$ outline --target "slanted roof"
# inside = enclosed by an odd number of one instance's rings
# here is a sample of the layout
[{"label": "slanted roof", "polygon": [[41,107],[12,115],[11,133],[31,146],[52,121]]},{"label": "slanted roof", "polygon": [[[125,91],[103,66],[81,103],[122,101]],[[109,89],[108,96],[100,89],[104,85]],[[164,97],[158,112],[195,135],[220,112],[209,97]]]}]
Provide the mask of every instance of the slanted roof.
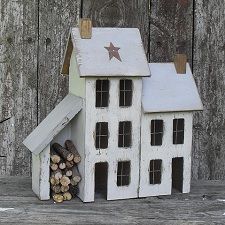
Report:
[{"label": "slanted roof", "polygon": [[68,94],[51,112],[34,130],[23,142],[24,145],[33,153],[37,155],[49,144],[52,140],[69,122],[82,108],[82,98],[76,96],[72,94]]},{"label": "slanted roof", "polygon": [[[86,77],[105,76],[109,77],[116,76],[149,76],[150,73],[146,56],[144,50],[139,30],[136,28],[92,28],[92,39],[81,39],[79,29],[77,28],[72,28],[71,33],[67,47],[66,55],[64,60],[64,64],[62,69],[62,73],[68,74],[68,66],[69,60],[71,56],[71,42],[75,52],[76,58],[78,65],[81,78],[82,77]],[[106,48],[110,47],[110,42],[116,48],[118,48],[119,57],[109,56],[109,50]]]},{"label": "slanted roof", "polygon": [[143,82],[142,105],[144,113],[160,112],[183,111],[190,111],[203,110],[203,106],[200,98],[198,92],[191,70],[189,64],[187,64],[186,69],[186,74],[177,74],[175,68],[174,63],[150,63],[149,65],[151,73],[151,77],[143,78]]}]

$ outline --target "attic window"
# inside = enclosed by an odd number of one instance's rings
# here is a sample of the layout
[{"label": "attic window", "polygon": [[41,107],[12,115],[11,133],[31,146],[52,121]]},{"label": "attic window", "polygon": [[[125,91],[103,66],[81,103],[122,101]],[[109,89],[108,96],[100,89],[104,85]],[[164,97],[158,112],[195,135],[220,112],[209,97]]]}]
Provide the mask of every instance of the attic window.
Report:
[{"label": "attic window", "polygon": [[183,144],[184,142],[184,119],[174,119],[173,122],[173,144]]},{"label": "attic window", "polygon": [[163,129],[163,120],[152,120],[151,123],[151,145],[154,146],[158,146],[162,145]]},{"label": "attic window", "polygon": [[119,122],[119,134],[118,143],[118,147],[130,147],[131,145],[131,132],[132,126],[131,121],[121,121],[123,122]]},{"label": "attic window", "polygon": [[99,122],[97,123],[96,124],[96,134],[95,145],[96,149],[106,149],[108,146],[108,123],[106,122]]},{"label": "attic window", "polygon": [[125,186],[129,185],[130,181],[130,161],[120,161],[119,163],[118,161],[117,174],[117,186]]},{"label": "attic window", "polygon": [[122,106],[131,106],[132,104],[132,80],[120,80],[120,98],[119,105]]},{"label": "attic window", "polygon": [[109,97],[109,80],[96,80],[96,107],[108,107]]},{"label": "attic window", "polygon": [[157,160],[152,160],[150,161],[149,176],[150,184],[160,184],[161,182],[161,170],[162,160],[156,159]]}]

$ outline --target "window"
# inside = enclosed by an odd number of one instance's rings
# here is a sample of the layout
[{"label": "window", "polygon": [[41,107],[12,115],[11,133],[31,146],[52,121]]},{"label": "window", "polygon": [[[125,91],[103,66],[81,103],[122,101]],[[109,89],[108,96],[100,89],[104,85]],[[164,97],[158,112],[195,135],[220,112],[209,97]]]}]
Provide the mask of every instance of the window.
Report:
[{"label": "window", "polygon": [[108,107],[109,97],[109,80],[96,80],[96,107]]},{"label": "window", "polygon": [[122,106],[131,106],[132,104],[132,80],[120,80],[120,96],[119,105]]},{"label": "window", "polygon": [[119,134],[118,143],[118,147],[130,147],[131,145],[131,133],[132,125],[130,121],[121,121],[123,122],[119,122]]},{"label": "window", "polygon": [[130,181],[130,161],[120,161],[122,162],[118,162],[117,175],[117,186],[124,186],[129,185]]},{"label": "window", "polygon": [[106,149],[108,146],[108,123],[106,122],[99,122],[97,123],[96,124],[96,138],[95,143],[96,149],[103,148],[101,149]]},{"label": "window", "polygon": [[184,119],[174,119],[173,122],[173,144],[183,144],[184,142]]},{"label": "window", "polygon": [[163,120],[152,120],[151,123],[151,145],[154,146],[158,146],[162,145],[163,129]]},{"label": "window", "polygon": [[161,182],[161,168],[162,160],[156,159],[158,160],[151,160],[150,163],[150,169],[149,174],[150,184],[160,184]]}]

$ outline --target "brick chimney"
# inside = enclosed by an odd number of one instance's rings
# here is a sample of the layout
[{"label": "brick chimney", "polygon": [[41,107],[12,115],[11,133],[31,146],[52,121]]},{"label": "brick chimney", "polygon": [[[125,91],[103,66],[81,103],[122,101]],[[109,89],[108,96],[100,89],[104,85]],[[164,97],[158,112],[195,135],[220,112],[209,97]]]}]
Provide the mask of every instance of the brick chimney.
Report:
[{"label": "brick chimney", "polygon": [[186,74],[186,68],[187,58],[186,54],[176,54],[174,59],[174,63],[176,70],[177,74]]},{"label": "brick chimney", "polygon": [[82,39],[91,39],[92,35],[92,23],[91,19],[87,18],[82,18],[79,23],[80,35]]}]

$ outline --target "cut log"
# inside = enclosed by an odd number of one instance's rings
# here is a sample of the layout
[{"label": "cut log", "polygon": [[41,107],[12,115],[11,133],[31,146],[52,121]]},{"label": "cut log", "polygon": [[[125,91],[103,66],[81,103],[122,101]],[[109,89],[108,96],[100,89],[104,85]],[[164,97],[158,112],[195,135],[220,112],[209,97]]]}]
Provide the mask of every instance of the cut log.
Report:
[{"label": "cut log", "polygon": [[53,195],[53,200],[58,203],[59,203],[63,202],[64,198],[62,194],[58,194],[54,193],[53,193],[52,197]]},{"label": "cut log", "polygon": [[79,183],[76,182],[72,179],[71,178],[70,183],[72,186],[75,186]]},{"label": "cut log", "polygon": [[51,162],[50,167],[52,171],[54,171],[58,169],[58,164],[54,163]]},{"label": "cut log", "polygon": [[68,168],[72,168],[74,166],[74,162],[72,161],[66,161],[66,167]]},{"label": "cut log", "polygon": [[60,180],[61,185],[64,186],[68,186],[70,183],[70,179],[66,176],[64,175]]},{"label": "cut log", "polygon": [[81,179],[81,177],[77,166],[75,165],[72,169],[72,180],[76,182],[77,183],[79,183]]},{"label": "cut log", "polygon": [[61,179],[62,177],[62,171],[59,169],[55,170],[57,171],[52,171],[51,176],[52,177],[53,177],[57,180]]},{"label": "cut log", "polygon": [[74,157],[74,159],[73,159],[75,163],[79,163],[81,161],[81,157],[75,146],[71,140],[67,140],[65,143],[65,145],[68,151],[71,151],[69,152],[73,153]]},{"label": "cut log", "polygon": [[79,192],[79,189],[77,185],[75,186],[70,185],[69,187],[70,187],[69,191],[71,194],[74,199]]},{"label": "cut log", "polygon": [[71,177],[72,175],[72,170],[67,168],[64,170],[64,174],[68,177]]},{"label": "cut log", "polygon": [[69,191],[69,186],[61,186],[61,192],[64,192],[62,193]]},{"label": "cut log", "polygon": [[70,192],[66,192],[64,193],[63,194],[64,200],[71,200],[72,198],[72,194]]},{"label": "cut log", "polygon": [[54,177],[50,177],[50,181],[51,185],[55,185],[59,184],[59,179],[55,179]]},{"label": "cut log", "polygon": [[55,163],[59,163],[61,159],[61,158],[53,149],[52,147],[51,150],[50,157],[52,162]]},{"label": "cut log", "polygon": [[62,170],[66,168],[66,166],[65,162],[61,160],[58,164],[59,168],[62,169]]},{"label": "cut log", "polygon": [[54,185],[52,186],[51,187],[52,191],[57,194],[61,192],[61,186],[59,185]]},{"label": "cut log", "polygon": [[55,143],[52,145],[52,147],[64,160],[71,161],[73,160],[74,156],[72,153],[65,148],[60,145],[61,144]]}]

